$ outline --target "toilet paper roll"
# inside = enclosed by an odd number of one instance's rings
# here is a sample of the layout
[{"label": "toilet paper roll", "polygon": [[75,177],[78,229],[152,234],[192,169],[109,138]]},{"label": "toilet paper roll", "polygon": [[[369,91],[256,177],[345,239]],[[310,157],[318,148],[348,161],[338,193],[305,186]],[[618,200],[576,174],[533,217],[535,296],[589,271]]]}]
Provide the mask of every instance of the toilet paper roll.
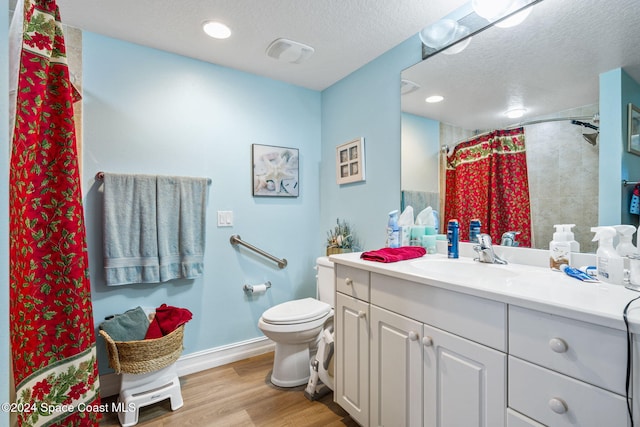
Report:
[{"label": "toilet paper roll", "polygon": [[258,293],[262,293],[266,292],[267,288],[266,284],[261,284],[257,285],[253,285],[251,289],[251,292],[254,294]]}]

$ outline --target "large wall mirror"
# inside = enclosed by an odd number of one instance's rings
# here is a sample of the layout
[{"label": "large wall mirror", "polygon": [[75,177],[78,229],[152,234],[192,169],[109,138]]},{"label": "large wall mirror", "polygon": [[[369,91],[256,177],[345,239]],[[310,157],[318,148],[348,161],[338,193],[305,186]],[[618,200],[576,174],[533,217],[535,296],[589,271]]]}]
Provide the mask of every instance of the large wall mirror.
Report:
[{"label": "large wall mirror", "polygon": [[[415,212],[427,204],[439,210],[443,146],[451,147],[486,131],[524,125],[532,230],[532,247],[547,249],[552,236],[554,224],[576,224],[574,231],[582,252],[593,252],[596,248],[590,228],[598,224],[599,177],[609,172],[599,167],[602,150],[621,152],[624,141],[598,134],[605,116],[600,112],[600,75],[619,68],[634,82],[640,82],[640,19],[636,0],[614,0],[604,3],[597,0],[544,0],[532,6],[529,16],[518,26],[507,28],[492,26],[474,36],[463,51],[453,55],[444,50],[402,72],[402,170],[401,185],[403,205],[412,205]],[[518,107],[526,110],[521,118],[508,118],[505,113]],[[424,100],[433,94],[445,97],[440,103],[428,103]],[[617,175],[618,186],[609,191],[621,191],[621,178]]]}]

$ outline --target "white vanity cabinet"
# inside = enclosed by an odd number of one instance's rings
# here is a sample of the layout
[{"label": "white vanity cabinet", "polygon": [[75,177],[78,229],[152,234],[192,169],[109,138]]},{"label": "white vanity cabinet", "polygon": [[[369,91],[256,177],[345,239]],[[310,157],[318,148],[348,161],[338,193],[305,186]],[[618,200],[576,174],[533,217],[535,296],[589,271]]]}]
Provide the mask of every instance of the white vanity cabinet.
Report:
[{"label": "white vanity cabinet", "polygon": [[[630,425],[626,402],[627,334],[611,320],[633,296],[613,295],[620,289],[588,288],[575,298],[569,294],[554,307],[518,295],[515,281],[504,286],[504,295],[488,285],[492,292],[483,292],[474,287],[420,278],[409,267],[381,266],[352,261],[345,264],[336,263],[336,388],[333,398],[362,426],[489,427],[626,427]],[[602,307],[611,306],[601,317],[591,315],[588,305],[571,307],[572,301],[593,301],[593,296],[612,299],[597,302]],[[569,284],[561,281],[548,286],[560,286],[558,294],[564,295]],[[637,372],[638,357],[635,353],[631,372]],[[640,351],[640,343],[634,337],[634,353]],[[637,389],[639,376],[635,373],[631,382]],[[522,286],[524,296],[531,288],[526,283]],[[638,398],[630,395],[636,408]]]},{"label": "white vanity cabinet", "polygon": [[[337,265],[336,272],[337,287],[336,346],[337,362],[335,400],[362,426],[482,426],[505,427],[506,390],[506,305],[489,300],[373,273],[369,275],[370,285],[369,292],[353,284],[355,276],[361,279],[354,281],[362,284],[365,276],[346,266]],[[363,366],[369,366],[369,376],[362,375]],[[356,291],[369,302],[354,297]],[[362,399],[366,394],[368,398],[368,406]]]},{"label": "white vanity cabinet", "polygon": [[545,425],[579,427],[628,426],[625,394],[626,364],[626,334],[622,331],[516,306],[509,306],[509,407],[522,414]]},{"label": "white vanity cabinet", "polygon": [[354,420],[364,426],[369,426],[369,349],[370,343],[369,300],[369,273],[348,267],[336,265],[336,303],[334,320],[335,332],[335,348],[340,349],[335,354],[334,400],[349,413]]},{"label": "white vanity cabinet", "polygon": [[473,427],[505,427],[506,383],[506,354],[425,324],[422,342],[424,346],[424,427],[464,426]]}]

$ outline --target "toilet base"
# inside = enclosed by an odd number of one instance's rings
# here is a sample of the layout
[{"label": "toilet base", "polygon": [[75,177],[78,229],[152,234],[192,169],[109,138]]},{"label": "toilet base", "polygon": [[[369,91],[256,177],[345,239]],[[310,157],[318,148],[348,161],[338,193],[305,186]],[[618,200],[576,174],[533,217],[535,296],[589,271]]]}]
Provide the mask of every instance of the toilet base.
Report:
[{"label": "toilet base", "polygon": [[309,379],[310,375],[309,367],[310,359],[309,343],[297,344],[286,344],[276,343],[273,370],[271,376],[271,381],[274,385],[287,388],[299,386],[307,383]]}]

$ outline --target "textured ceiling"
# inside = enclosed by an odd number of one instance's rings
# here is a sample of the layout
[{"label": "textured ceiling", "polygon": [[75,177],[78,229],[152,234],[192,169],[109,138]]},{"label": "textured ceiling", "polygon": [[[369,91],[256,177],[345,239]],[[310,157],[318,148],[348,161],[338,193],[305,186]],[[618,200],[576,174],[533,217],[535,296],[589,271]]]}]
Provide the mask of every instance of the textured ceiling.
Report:
[{"label": "textured ceiling", "polygon": [[[85,30],[279,80],[316,90],[324,89],[420,31],[420,29],[463,4],[462,0],[193,0],[58,0],[63,22]],[[265,55],[265,50],[276,38],[286,38],[312,46],[315,50],[314,55],[304,64],[283,63]],[[207,20],[218,20],[228,25],[233,31],[231,38],[224,40],[211,39],[202,32],[201,23]]]},{"label": "textured ceiling", "polygon": [[[620,67],[640,83],[640,14],[638,10],[638,0],[581,0],[545,0],[533,6],[530,16],[519,26],[505,29],[493,27],[474,37],[464,51],[456,55],[438,54],[403,72],[403,77],[420,84],[421,89],[402,97],[403,110],[471,130],[498,128],[514,124],[518,119],[508,119],[502,114],[511,107],[524,106],[528,111],[524,121],[595,103],[599,101],[599,74]],[[435,93],[445,96],[445,100],[438,104],[426,104],[424,98]]]}]

